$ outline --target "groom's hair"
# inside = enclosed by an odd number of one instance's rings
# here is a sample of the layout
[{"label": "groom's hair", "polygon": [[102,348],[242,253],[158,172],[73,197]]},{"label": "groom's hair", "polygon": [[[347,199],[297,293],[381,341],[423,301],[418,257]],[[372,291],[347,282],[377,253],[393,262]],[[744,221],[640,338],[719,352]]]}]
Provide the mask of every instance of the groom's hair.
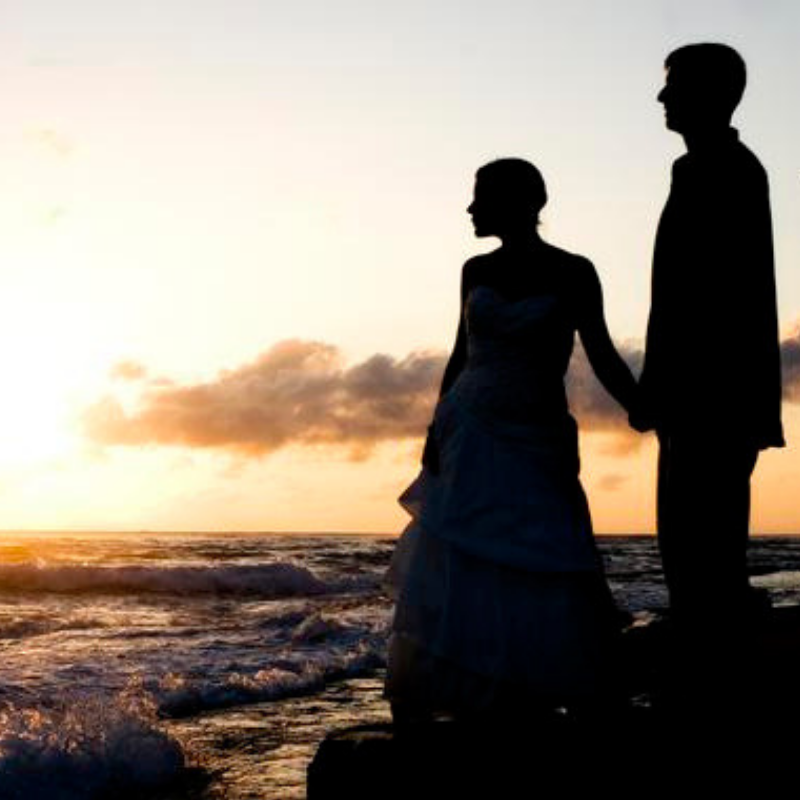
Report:
[{"label": "groom's hair", "polygon": [[683,73],[690,73],[692,81],[712,102],[716,101],[719,107],[732,114],[742,98],[747,80],[746,64],[740,54],[730,46],[719,43],[695,43],[678,48],[667,56],[665,63],[667,69],[677,68]]},{"label": "groom's hair", "polygon": [[537,216],[546,203],[548,198],[544,180],[540,172],[532,163],[520,158],[501,158],[486,164],[477,170],[476,179],[495,188],[513,205],[528,208]]}]

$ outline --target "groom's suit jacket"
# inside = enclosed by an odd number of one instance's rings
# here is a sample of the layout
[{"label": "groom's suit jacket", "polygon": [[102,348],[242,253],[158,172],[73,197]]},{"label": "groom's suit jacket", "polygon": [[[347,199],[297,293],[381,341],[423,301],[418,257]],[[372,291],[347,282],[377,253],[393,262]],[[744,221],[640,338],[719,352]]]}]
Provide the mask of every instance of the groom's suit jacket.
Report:
[{"label": "groom's suit jacket", "polygon": [[651,307],[641,385],[643,402],[661,431],[688,433],[711,440],[732,437],[761,449],[784,444],[781,420],[781,377],[770,203],[767,176],[757,157],[739,141],[737,132],[731,128],[727,141],[713,149],[688,152],[673,164],[671,190],[658,227],[653,262]]}]

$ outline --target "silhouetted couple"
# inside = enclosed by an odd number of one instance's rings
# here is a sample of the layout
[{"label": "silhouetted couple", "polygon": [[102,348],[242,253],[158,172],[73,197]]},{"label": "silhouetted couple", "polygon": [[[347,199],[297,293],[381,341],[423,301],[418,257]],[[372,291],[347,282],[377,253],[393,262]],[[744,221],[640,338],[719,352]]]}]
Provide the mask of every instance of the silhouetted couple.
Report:
[{"label": "silhouetted couple", "polygon": [[674,163],[672,187],[656,235],[645,362],[639,386],[615,349],[606,326],[600,282],[591,262],[542,241],[537,230],[538,216],[547,199],[543,178],[533,165],[517,158],[494,161],[478,170],[470,213],[477,237],[498,236],[498,250],[467,260],[462,273],[460,323],[426,445],[421,473],[400,499],[413,518],[399,541],[389,574],[397,595],[386,687],[397,720],[441,713],[468,715],[515,713],[519,708],[592,705],[603,700],[613,687],[613,651],[620,624],[593,537],[588,507],[580,484],[577,431],[567,405],[564,382],[576,331],[599,381],[627,412],[635,430],[656,430],[660,443],[657,529],[676,636],[672,661],[679,692],[714,662],[713,652],[731,654],[737,631],[748,622],[755,604],[746,573],[750,477],[760,449],[782,446],[779,356],[770,213],[766,173],[729,124],[745,85],[745,66],[738,54],[724,45],[702,44],[678,49],[667,60],[666,84],[657,98],[665,107],[667,127],[683,136],[689,151]]}]

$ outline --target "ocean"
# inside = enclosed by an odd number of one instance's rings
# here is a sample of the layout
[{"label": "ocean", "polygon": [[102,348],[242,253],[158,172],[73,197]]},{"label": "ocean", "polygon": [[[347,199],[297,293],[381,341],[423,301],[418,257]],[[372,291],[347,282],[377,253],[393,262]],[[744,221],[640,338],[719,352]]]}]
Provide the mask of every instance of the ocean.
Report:
[{"label": "ocean", "polygon": [[[345,726],[389,720],[388,709],[381,696],[385,649],[392,608],[381,583],[393,549],[393,537],[334,534],[5,533],[0,536],[0,800],[76,800],[133,797],[143,800],[186,800],[200,798],[298,800],[305,797],[305,768],[325,733]],[[643,625],[659,615],[667,602],[654,541],[651,537],[598,537],[616,600]],[[800,537],[757,537],[751,543],[752,582],[769,590],[775,605],[800,603]]]}]

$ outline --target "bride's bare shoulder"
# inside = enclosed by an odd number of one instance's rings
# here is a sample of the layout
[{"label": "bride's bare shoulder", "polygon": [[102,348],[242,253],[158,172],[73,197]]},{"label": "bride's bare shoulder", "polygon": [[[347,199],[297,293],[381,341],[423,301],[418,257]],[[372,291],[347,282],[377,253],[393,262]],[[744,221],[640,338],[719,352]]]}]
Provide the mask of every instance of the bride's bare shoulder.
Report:
[{"label": "bride's bare shoulder", "polygon": [[583,288],[588,283],[593,283],[597,281],[597,273],[594,265],[587,257],[547,244],[548,258],[551,267],[567,285],[576,288]]},{"label": "bride's bare shoulder", "polygon": [[547,243],[545,246],[549,258],[554,264],[558,264],[565,269],[571,269],[577,271],[584,271],[594,268],[591,261],[586,257],[582,255],[574,253]]},{"label": "bride's bare shoulder", "polygon": [[494,266],[497,260],[496,251],[491,252],[474,256],[468,259],[464,264],[462,270],[462,284],[465,288],[469,288],[491,281]]},{"label": "bride's bare shoulder", "polygon": [[487,253],[475,255],[471,257],[463,264],[463,272],[474,272],[489,268],[498,259],[499,249]]}]

